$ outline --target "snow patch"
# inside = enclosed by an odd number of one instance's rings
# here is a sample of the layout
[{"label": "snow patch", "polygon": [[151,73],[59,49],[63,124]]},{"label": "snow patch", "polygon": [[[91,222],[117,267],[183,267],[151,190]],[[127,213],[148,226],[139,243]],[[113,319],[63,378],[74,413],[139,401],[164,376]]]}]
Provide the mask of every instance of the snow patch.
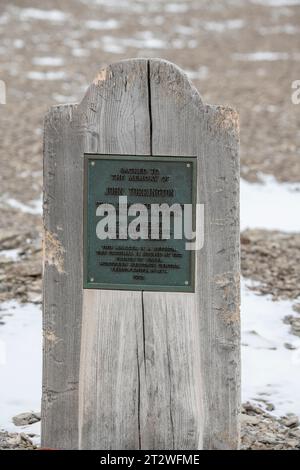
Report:
[{"label": "snow patch", "polygon": [[[87,5],[88,7],[92,4],[103,7],[110,10],[117,9],[118,11],[123,10],[132,12],[137,13],[144,13],[145,11],[145,5],[144,5],[132,0],[121,0],[123,1],[117,0],[81,0],[82,3]],[[150,9],[153,4],[149,2],[147,2]],[[153,7],[157,7],[156,3]]]},{"label": "snow patch", "polygon": [[61,80],[66,78],[66,73],[63,71],[51,71],[43,72],[35,71],[31,71],[27,74],[27,78],[31,80],[38,80],[36,81],[43,80]]},{"label": "snow patch", "polygon": [[138,20],[141,25],[146,26],[153,26],[153,24],[158,25],[160,26],[164,24],[166,19],[164,16],[158,15],[153,18],[154,17],[139,17]]},{"label": "snow patch", "polygon": [[188,11],[189,7],[186,3],[169,3],[165,5],[164,10],[165,12],[172,13],[183,13]]},{"label": "snow patch", "polygon": [[0,18],[0,25],[5,25],[9,22],[10,18],[10,16],[6,13],[5,13],[1,15]]},{"label": "snow patch", "polygon": [[259,51],[258,52],[248,53],[237,53],[233,54],[233,58],[236,60],[243,61],[270,61],[287,60],[291,58],[290,54],[283,52],[260,51]]},{"label": "snow patch", "polygon": [[77,47],[72,49],[72,55],[75,57],[86,57],[90,55],[90,51],[86,49]]},{"label": "snow patch", "polygon": [[149,49],[164,49],[168,47],[166,42],[164,40],[154,37],[152,33],[148,31],[144,31],[138,35],[134,38],[115,38],[111,36],[103,36],[102,41],[101,47],[104,51],[114,53],[125,53],[126,48]]},{"label": "snow patch", "polygon": [[278,7],[283,7],[300,5],[300,0],[250,0],[253,2],[251,3],[258,4],[263,6]]},{"label": "snow patch", "polygon": [[299,32],[299,28],[291,24],[288,24],[284,25],[279,25],[275,26],[265,27],[264,26],[259,28],[258,31],[261,35],[270,35],[283,33],[284,34],[291,34],[291,35],[300,33]]},{"label": "snow patch", "polygon": [[11,207],[15,209],[17,209],[25,213],[33,214],[34,215],[38,215],[42,214],[42,197],[41,197],[36,200],[31,201],[28,205],[21,202],[13,198],[8,198],[2,201],[6,204]]},{"label": "snow patch", "polygon": [[39,434],[40,422],[29,426],[17,427],[12,423],[12,417],[20,413],[27,411],[40,411],[41,405],[42,377],[42,316],[40,307],[34,304],[19,304],[17,301],[13,300],[0,304],[0,315],[4,323],[0,328],[0,349],[1,353],[0,362],[0,382],[2,385],[0,388],[0,428],[13,432],[31,432]]},{"label": "snow patch", "polygon": [[191,80],[197,79],[198,80],[205,80],[209,75],[209,71],[208,67],[204,66],[203,66],[196,70],[186,70],[186,72],[188,76]]},{"label": "snow patch", "polygon": [[62,104],[71,104],[76,103],[81,100],[75,96],[70,95],[72,96],[62,95],[57,93],[53,93],[55,94],[52,94],[52,97],[57,103]]},{"label": "snow patch", "polygon": [[222,33],[228,30],[235,30],[243,28],[245,24],[244,20],[240,19],[232,19],[234,20],[229,20],[221,22],[212,21],[206,22],[203,25],[205,30],[210,31]]},{"label": "snow patch", "polygon": [[56,67],[61,66],[65,63],[64,62],[63,58],[59,57],[36,57],[32,59],[32,63],[35,65],[42,66],[51,66]]},{"label": "snow patch", "polygon": [[22,250],[18,248],[17,249],[13,249],[1,250],[0,253],[0,257],[3,256],[8,259],[12,261],[18,261],[20,254]]},{"label": "snow patch", "polygon": [[22,49],[25,45],[24,41],[21,39],[15,39],[13,42],[13,46],[17,49]]},{"label": "snow patch", "polygon": [[300,232],[300,219],[299,215],[300,201],[300,183],[278,183],[272,175],[259,175],[264,183],[249,183],[241,178],[241,230],[248,228],[258,228],[272,230],[279,230],[285,232]]},{"label": "snow patch", "polygon": [[93,47],[97,48],[100,47],[107,52],[120,54],[125,52],[127,48],[146,49],[151,49],[155,50],[162,49],[167,49],[171,47],[177,49],[190,48],[194,48],[198,45],[197,41],[193,39],[185,40],[180,38],[176,38],[171,40],[167,40],[157,37],[150,31],[143,31],[130,38],[124,38],[109,36],[103,36],[100,41],[93,41],[89,43],[89,47]]},{"label": "snow patch", "polygon": [[177,25],[174,27],[174,31],[180,34],[185,35],[194,35],[196,33],[196,29],[194,27],[181,25]]},{"label": "snow patch", "polygon": [[110,19],[105,21],[95,20],[90,20],[85,22],[85,26],[89,29],[100,30],[105,30],[114,29],[118,28],[120,24],[119,21],[118,21],[114,19]]},{"label": "snow patch", "polygon": [[19,9],[18,13],[20,17],[21,20],[40,20],[60,23],[65,22],[67,18],[66,14],[59,10],[45,10],[33,8],[27,8],[25,9]]},{"label": "snow patch", "polygon": [[102,38],[102,42],[101,46],[102,50],[106,52],[111,53],[121,54],[125,52],[125,48],[119,43],[119,44],[112,38],[105,36]]},{"label": "snow patch", "polygon": [[[269,295],[259,295],[248,289],[246,285],[251,285],[251,281],[242,279],[241,302],[242,354],[242,401],[265,400],[272,403],[275,407],[274,414],[278,416],[293,413],[300,415],[300,383],[299,378],[300,356],[300,338],[290,333],[290,326],[283,323],[284,316],[295,313],[292,309],[293,302],[289,300],[273,301]],[[284,345],[290,343],[294,349],[287,349]]]}]

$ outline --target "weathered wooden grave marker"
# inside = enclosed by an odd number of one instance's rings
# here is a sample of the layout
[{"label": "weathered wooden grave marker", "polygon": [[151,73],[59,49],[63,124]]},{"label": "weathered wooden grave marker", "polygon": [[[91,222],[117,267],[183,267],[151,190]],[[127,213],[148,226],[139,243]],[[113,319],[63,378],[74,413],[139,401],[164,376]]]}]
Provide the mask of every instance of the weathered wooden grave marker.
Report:
[{"label": "weathered wooden grave marker", "polygon": [[[239,443],[240,372],[239,341],[239,192],[238,121],[236,112],[230,108],[205,105],[184,74],[174,64],[158,59],[132,59],[114,64],[101,71],[80,104],[53,107],[46,117],[44,151],[44,356],[42,419],[42,445],[60,449],[236,449]],[[204,247],[200,250],[185,255],[179,240],[168,241],[167,250],[177,254],[177,267],[173,268],[165,261],[169,255],[160,253],[166,271],[163,276],[155,262],[143,272],[134,272],[129,250],[141,249],[134,262],[147,250],[153,257],[152,240],[127,241],[112,240],[105,245],[95,237],[97,206],[114,200],[121,193],[130,196],[132,202],[178,201],[182,204],[192,202],[196,194],[198,203],[204,204]],[[142,175],[130,179],[127,174]]]}]

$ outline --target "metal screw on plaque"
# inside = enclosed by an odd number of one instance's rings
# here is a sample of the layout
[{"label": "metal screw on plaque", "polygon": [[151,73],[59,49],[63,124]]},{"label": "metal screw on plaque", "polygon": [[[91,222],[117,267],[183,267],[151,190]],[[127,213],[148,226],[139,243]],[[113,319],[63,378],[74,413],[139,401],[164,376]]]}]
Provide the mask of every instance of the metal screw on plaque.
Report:
[{"label": "metal screw on plaque", "polygon": [[[51,107],[45,119],[44,152],[44,197],[47,202],[44,212],[44,284],[43,317],[44,325],[42,423],[42,447],[61,449],[237,449],[239,445],[240,410],[239,230],[239,198],[238,115],[232,108],[205,104],[196,89],[176,65],[160,59],[131,59],[112,64],[100,71],[80,104]],[[195,220],[205,233],[202,250],[185,250],[186,239],[159,240],[99,239],[96,228],[106,219],[97,212],[102,201],[119,216],[119,209],[115,210],[119,195],[129,195],[131,203],[148,205],[170,202],[195,205],[195,201],[205,205],[205,220]],[[166,186],[160,176],[169,177]],[[138,250],[148,255],[142,257],[136,254]]]}]

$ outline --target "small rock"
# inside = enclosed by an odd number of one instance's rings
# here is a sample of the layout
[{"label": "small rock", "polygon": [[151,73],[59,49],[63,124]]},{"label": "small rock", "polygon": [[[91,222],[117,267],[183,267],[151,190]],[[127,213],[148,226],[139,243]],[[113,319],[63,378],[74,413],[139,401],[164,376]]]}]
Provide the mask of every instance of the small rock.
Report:
[{"label": "small rock", "polygon": [[241,420],[242,424],[246,424],[255,425],[259,424],[259,418],[255,416],[243,414],[241,416]]},{"label": "small rock", "polygon": [[297,303],[293,305],[293,310],[298,313],[300,313],[300,303]]},{"label": "small rock", "polygon": [[0,265],[9,264],[13,263],[13,260],[5,256],[0,255]]},{"label": "small rock", "polygon": [[12,449],[31,450],[36,449],[36,447],[28,436],[24,433],[9,433],[5,431],[0,431],[0,449],[9,449],[14,450]]},{"label": "small rock", "polygon": [[40,421],[40,413],[37,413],[30,412],[26,413],[22,413],[17,415],[12,418],[13,422],[16,426],[23,426],[32,424],[37,422]]},{"label": "small rock", "polygon": [[296,427],[299,426],[299,420],[297,416],[293,415],[293,416],[286,417],[282,419],[282,423],[286,426],[290,428]]},{"label": "small rock", "polygon": [[291,447],[294,448],[300,445],[298,440],[296,439],[288,439],[287,441],[286,439],[286,444]]},{"label": "small rock", "polygon": [[291,428],[293,429],[289,430],[288,435],[297,439],[298,439],[300,445],[300,429],[298,428],[299,429],[295,429]]},{"label": "small rock", "polygon": [[35,292],[29,291],[27,294],[27,296],[28,302],[35,303],[41,303],[42,299],[41,294]]},{"label": "small rock", "polygon": [[261,442],[268,444],[277,444],[277,440],[273,435],[269,434],[264,434],[266,435],[261,438]]},{"label": "small rock", "polygon": [[266,406],[266,410],[268,411],[272,411],[276,408],[275,407],[272,403],[267,403]]},{"label": "small rock", "polygon": [[245,411],[248,412],[252,412],[256,414],[263,414],[263,410],[260,408],[249,402],[248,402],[243,405]]},{"label": "small rock", "polygon": [[42,267],[41,262],[39,259],[35,261],[28,261],[15,265],[14,269],[14,273],[19,276],[24,277],[33,277],[33,278],[41,276]]},{"label": "small rock", "polygon": [[30,438],[24,433],[20,433],[20,436],[21,440],[27,444],[31,445],[32,442]]},{"label": "small rock", "polygon": [[0,229],[0,245],[1,249],[12,249],[18,247],[18,246],[20,242],[20,233],[11,231],[11,230]]},{"label": "small rock", "polygon": [[290,350],[294,350],[297,349],[295,346],[290,343],[284,343],[285,348]]},{"label": "small rock", "polygon": [[[241,425],[241,450],[287,450],[300,449],[300,427],[295,427],[298,417],[293,414],[288,414],[280,419],[261,409],[257,405],[247,402],[242,406]],[[265,400],[261,400],[266,404],[269,403]],[[288,423],[292,427],[287,427]]]}]

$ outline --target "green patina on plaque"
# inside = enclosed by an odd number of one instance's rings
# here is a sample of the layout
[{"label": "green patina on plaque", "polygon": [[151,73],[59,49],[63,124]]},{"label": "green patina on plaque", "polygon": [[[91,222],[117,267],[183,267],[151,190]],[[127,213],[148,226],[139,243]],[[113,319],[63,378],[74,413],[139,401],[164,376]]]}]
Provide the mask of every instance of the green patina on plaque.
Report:
[{"label": "green patina on plaque", "polygon": [[[174,239],[174,213],[170,220],[171,231],[169,239],[151,239],[151,204],[161,204],[176,205],[193,204],[193,230],[195,230],[196,180],[196,157],[167,157],[85,154],[84,161],[84,288],[190,292],[194,292],[195,274],[195,252],[186,249],[186,240],[184,236],[180,239]],[[128,208],[133,204],[144,204],[149,212],[148,239],[120,239],[118,230],[119,224],[118,210],[120,196],[126,196]],[[97,226],[106,214],[97,216],[97,209],[103,204],[111,204],[116,210],[116,239],[102,239],[98,238]],[[138,212],[136,216],[128,216],[128,224],[137,217]],[[184,234],[183,220],[182,229]]]}]

